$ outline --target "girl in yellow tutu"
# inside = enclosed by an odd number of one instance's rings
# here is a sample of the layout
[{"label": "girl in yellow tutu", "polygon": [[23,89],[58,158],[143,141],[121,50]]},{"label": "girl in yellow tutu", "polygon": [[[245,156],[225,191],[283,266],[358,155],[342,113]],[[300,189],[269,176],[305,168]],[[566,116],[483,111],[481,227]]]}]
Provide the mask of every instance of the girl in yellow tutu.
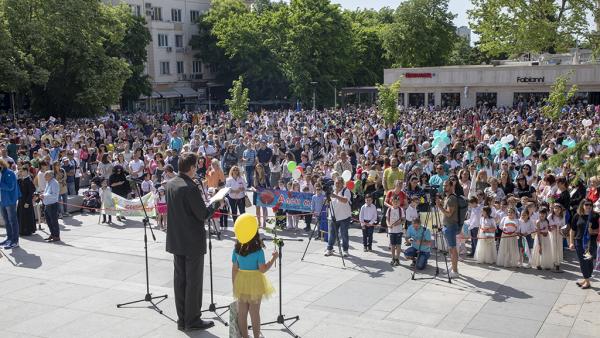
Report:
[{"label": "girl in yellow tutu", "polygon": [[276,260],[278,253],[274,251],[271,258],[267,263],[265,260],[264,245],[257,232],[255,236],[248,242],[243,244],[237,241],[232,256],[232,269],[233,291],[234,296],[238,304],[238,325],[242,338],[248,338],[247,321],[248,312],[252,323],[253,337],[260,337],[260,305],[263,297],[267,298],[274,293],[274,289],[264,273],[269,270]]}]

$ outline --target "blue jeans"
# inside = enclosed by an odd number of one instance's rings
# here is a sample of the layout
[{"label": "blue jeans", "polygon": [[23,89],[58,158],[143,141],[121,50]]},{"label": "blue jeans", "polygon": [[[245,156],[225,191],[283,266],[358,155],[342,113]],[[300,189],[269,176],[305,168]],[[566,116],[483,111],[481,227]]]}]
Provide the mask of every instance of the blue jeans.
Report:
[{"label": "blue jeans", "polygon": [[67,187],[68,195],[76,195],[75,188],[75,183],[74,181],[72,182],[67,182]]},{"label": "blue jeans", "polygon": [[[60,194],[59,197],[59,202],[62,202],[63,210],[64,210],[63,213],[67,213],[68,211],[68,205],[67,207],[68,199],[68,194],[66,193],[64,194]],[[60,212],[60,208],[59,206],[59,210]],[[60,207],[60,204],[59,205]]]},{"label": "blue jeans", "polygon": [[10,243],[17,244],[19,243],[19,225],[17,217],[17,210],[16,205],[2,206],[1,209],[6,228],[7,238],[6,238]]},{"label": "blue jeans", "polygon": [[333,250],[334,245],[336,241],[338,231],[341,238],[342,244],[342,251],[348,251],[349,247],[349,238],[348,231],[350,224],[351,218],[346,219],[337,221],[338,222],[330,222],[328,229],[328,234],[329,234],[327,250]]},{"label": "blue jeans", "polygon": [[428,258],[429,258],[431,253],[430,252],[422,251],[419,252],[416,248],[412,247],[408,247],[404,252],[405,256],[406,257],[410,259],[415,259],[416,257],[416,269],[418,270],[422,270],[426,267]]},{"label": "blue jeans", "polygon": [[253,182],[254,168],[253,166],[245,166],[245,170],[247,183],[247,187],[251,187],[253,186]]},{"label": "blue jeans", "polygon": [[51,236],[56,237],[60,237],[60,229],[58,221],[59,207],[60,207],[58,203],[54,203],[49,205],[45,205],[44,214],[46,219],[46,223],[48,224]]}]

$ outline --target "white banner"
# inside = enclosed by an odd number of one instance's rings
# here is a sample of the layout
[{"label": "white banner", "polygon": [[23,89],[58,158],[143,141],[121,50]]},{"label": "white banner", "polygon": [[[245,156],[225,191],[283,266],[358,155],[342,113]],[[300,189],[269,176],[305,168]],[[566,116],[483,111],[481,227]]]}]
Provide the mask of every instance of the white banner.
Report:
[{"label": "white banner", "polygon": [[[144,212],[139,198],[137,198],[130,200],[124,198],[113,193],[112,194],[113,208],[103,209],[103,213],[108,215],[131,216],[144,216]],[[149,217],[156,216],[155,201],[153,193],[149,193],[141,197]]]}]

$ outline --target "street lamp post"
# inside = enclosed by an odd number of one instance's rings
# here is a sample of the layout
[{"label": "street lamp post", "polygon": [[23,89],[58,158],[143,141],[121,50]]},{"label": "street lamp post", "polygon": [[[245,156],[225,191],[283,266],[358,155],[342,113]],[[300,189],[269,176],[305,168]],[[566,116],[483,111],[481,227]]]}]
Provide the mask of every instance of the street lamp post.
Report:
[{"label": "street lamp post", "polygon": [[316,84],[317,86],[318,82],[313,81],[309,83],[313,86],[313,111],[316,111]]},{"label": "street lamp post", "polygon": [[334,110],[337,109],[337,84],[338,80],[332,80],[332,81],[334,84]]}]

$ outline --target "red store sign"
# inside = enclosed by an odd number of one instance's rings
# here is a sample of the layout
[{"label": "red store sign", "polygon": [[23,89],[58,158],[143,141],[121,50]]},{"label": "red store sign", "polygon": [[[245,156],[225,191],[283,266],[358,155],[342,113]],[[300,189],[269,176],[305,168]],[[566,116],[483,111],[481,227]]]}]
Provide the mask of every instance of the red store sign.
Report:
[{"label": "red store sign", "polygon": [[436,74],[430,73],[404,73],[404,77],[407,78],[431,78]]}]

